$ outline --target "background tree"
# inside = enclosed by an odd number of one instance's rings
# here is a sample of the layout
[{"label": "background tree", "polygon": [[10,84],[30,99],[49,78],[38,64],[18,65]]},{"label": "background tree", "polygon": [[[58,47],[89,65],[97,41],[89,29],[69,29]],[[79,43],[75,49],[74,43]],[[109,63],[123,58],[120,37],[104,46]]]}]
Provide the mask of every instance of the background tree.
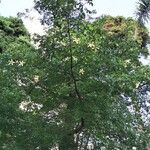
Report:
[{"label": "background tree", "polygon": [[142,24],[146,21],[150,20],[149,19],[150,7],[150,1],[148,0],[139,0],[138,5],[137,12],[136,12],[138,19],[138,21]]},{"label": "background tree", "polygon": [[[34,57],[34,47],[32,46],[29,34],[24,26],[22,21],[20,20],[21,19],[9,17],[11,18],[0,17],[0,48],[1,52],[0,57],[0,65],[1,63],[0,72],[0,94],[1,92],[0,102],[0,149],[16,149],[21,149],[23,148],[19,148],[19,141],[23,141],[24,139],[19,138],[22,133],[27,128],[29,128],[27,122],[28,122],[28,118],[25,119],[25,115],[24,113],[20,108],[20,103],[24,100],[25,96],[23,92],[20,88],[22,84],[20,81],[19,73],[23,71],[22,70],[26,65],[29,75],[32,60]],[[27,66],[30,64],[30,68],[28,67]],[[18,143],[17,139],[19,139]]]}]

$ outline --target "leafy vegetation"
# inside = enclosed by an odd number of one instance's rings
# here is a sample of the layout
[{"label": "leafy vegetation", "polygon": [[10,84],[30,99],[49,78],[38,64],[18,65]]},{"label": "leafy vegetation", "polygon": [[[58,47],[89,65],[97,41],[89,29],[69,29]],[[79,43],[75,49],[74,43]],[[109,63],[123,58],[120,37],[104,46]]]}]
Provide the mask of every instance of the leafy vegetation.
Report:
[{"label": "leafy vegetation", "polygon": [[138,21],[142,24],[143,24],[149,20],[150,6],[150,1],[148,0],[139,0],[138,5],[137,12],[136,12],[138,19]]},{"label": "leafy vegetation", "polygon": [[[38,48],[35,48],[32,44],[28,33],[19,19],[1,17],[1,40],[0,44],[2,48],[0,74],[1,90],[1,103],[0,108],[1,112],[0,119],[0,145],[1,149],[12,150],[24,150],[35,149],[46,150],[58,147],[61,150],[75,150],[88,149],[90,146],[97,150],[104,148],[109,150],[124,149],[129,149],[146,150],[149,143],[149,124],[142,119],[142,114],[140,111],[142,107],[141,103],[144,99],[141,91],[141,85],[150,81],[149,75],[150,73],[149,67],[143,66],[139,59],[141,55],[148,55],[147,45],[149,42],[149,37],[147,29],[131,18],[104,16],[92,22],[85,20],[87,13],[93,13],[86,9],[82,2],[70,0],[66,1],[42,0],[36,2],[35,8],[44,16],[42,22],[51,25],[45,36],[35,38],[38,43]],[[88,0],[87,3],[92,4],[92,1]]]},{"label": "leafy vegetation", "polygon": [[0,17],[1,26],[0,29],[0,49],[1,47],[0,61],[1,65],[0,70],[0,91],[1,95],[0,100],[0,109],[1,113],[0,118],[0,149],[20,149],[16,147],[16,140],[23,130],[25,130],[25,124],[24,119],[25,114],[21,111],[19,107],[20,103],[24,100],[23,92],[19,89],[21,84],[19,78],[19,73],[21,73],[25,62],[27,62],[26,65],[28,72],[27,72],[29,75],[29,67],[27,67],[27,63],[31,64],[30,63],[30,62],[33,57],[33,52],[31,51],[35,48],[31,45],[29,34],[23,25],[22,21],[16,18],[8,18]]}]

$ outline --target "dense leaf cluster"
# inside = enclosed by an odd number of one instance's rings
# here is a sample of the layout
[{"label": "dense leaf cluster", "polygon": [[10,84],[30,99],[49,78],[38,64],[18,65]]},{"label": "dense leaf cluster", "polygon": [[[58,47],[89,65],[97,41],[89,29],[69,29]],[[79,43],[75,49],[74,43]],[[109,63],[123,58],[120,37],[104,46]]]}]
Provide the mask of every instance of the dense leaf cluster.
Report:
[{"label": "dense leaf cluster", "polygon": [[[103,16],[93,22],[85,21],[85,8],[82,1],[77,1],[69,0],[65,1],[61,0],[42,0],[36,2],[36,9],[44,15],[43,22],[52,25],[44,36],[38,38],[38,48],[34,48],[31,44],[29,36],[21,21],[14,18],[5,18],[1,17],[1,32],[0,33],[2,37],[0,42],[3,52],[0,56],[1,57],[0,80],[0,91],[1,95],[0,102],[0,128],[0,149],[13,150],[34,150],[38,149],[42,150],[46,150],[58,147],[61,150],[77,150],[88,149],[90,146],[98,150],[104,148],[109,150],[126,149],[131,149],[146,150],[149,143],[149,125],[142,120],[141,107],[142,94],[139,87],[143,83],[149,83],[150,79],[149,77],[150,71],[147,66],[143,66],[139,59],[140,55],[148,55],[148,50],[146,46],[149,37],[147,29],[131,18]],[[91,3],[90,0],[85,2]]]}]

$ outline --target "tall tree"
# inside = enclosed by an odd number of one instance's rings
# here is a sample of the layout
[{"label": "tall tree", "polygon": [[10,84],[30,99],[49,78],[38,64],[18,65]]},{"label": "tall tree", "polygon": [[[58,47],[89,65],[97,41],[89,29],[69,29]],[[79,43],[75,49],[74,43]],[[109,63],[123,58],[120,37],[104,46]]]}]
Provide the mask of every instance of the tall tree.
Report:
[{"label": "tall tree", "polygon": [[137,12],[136,12],[138,19],[138,21],[142,24],[144,24],[144,22],[149,20],[150,8],[150,1],[148,0],[139,0],[138,5]]},{"label": "tall tree", "polygon": [[[20,88],[21,84],[19,77],[19,72],[21,72],[24,66],[28,66],[28,62],[30,65],[30,63],[33,57],[34,59],[34,54],[33,50],[34,48],[30,42],[30,38],[29,34],[24,26],[22,21],[20,19],[11,17],[10,18],[0,17],[0,48],[1,52],[0,57],[0,65],[1,63],[0,70],[0,115],[0,149],[16,149],[14,150],[19,149],[19,148],[16,143],[17,139],[26,128],[25,114],[24,113],[19,107],[20,103],[24,100],[25,96],[23,96],[23,92]],[[28,69],[28,75],[29,73],[29,67]]]},{"label": "tall tree", "polygon": [[[139,106],[136,88],[141,81],[149,81],[149,69],[141,64],[138,58],[141,53],[147,54],[148,51],[143,43],[143,35],[148,36],[147,30],[143,27],[139,27],[137,22],[131,19],[105,17],[91,23],[85,21],[86,12],[90,12],[82,5],[87,2],[91,3],[91,1],[76,1],[70,0],[66,1],[46,0],[36,1],[36,8],[43,16],[42,22],[52,25],[47,34],[47,35],[40,38],[39,57],[38,61],[40,62],[37,71],[37,81],[36,86],[30,86],[26,93],[32,102],[42,105],[42,109],[36,111],[37,121],[41,130],[39,132],[48,132],[43,137],[39,137],[38,141],[34,146],[43,149],[47,149],[58,144],[60,150],[87,149],[87,145],[91,143],[94,145],[94,149],[99,149],[103,146],[109,149],[121,148],[128,149],[135,147],[139,149],[145,149],[148,137],[148,130],[144,129],[144,125],[139,114]],[[132,114],[126,105],[127,99],[131,101]],[[44,124],[44,128],[40,127]]]},{"label": "tall tree", "polygon": [[140,150],[145,150],[149,139],[149,132],[147,127],[141,118],[140,112],[139,97],[137,90],[141,82],[149,82],[149,75],[150,71],[148,67],[142,65],[138,58],[141,53],[147,55],[148,51],[143,42],[143,35],[148,38],[148,32],[143,26],[139,26],[138,22],[130,18],[126,19],[122,17],[118,17],[114,18],[109,16],[102,17],[92,22],[86,21],[85,18],[90,11],[85,8],[87,3],[92,4],[91,0],[84,1],[64,0],[41,0],[36,2],[36,8],[43,16],[42,22],[51,25],[46,35],[37,39],[39,46],[35,50],[30,43],[29,37],[20,35],[14,36],[11,34],[12,41],[6,43],[1,56],[1,68],[2,96],[1,101],[3,105],[1,123],[2,128],[0,133],[1,143],[1,149],[9,149],[22,150],[35,149],[46,150],[58,147],[61,150],[76,150],[87,149],[90,145],[96,149],[106,148],[107,149],[131,149],[135,147]]}]

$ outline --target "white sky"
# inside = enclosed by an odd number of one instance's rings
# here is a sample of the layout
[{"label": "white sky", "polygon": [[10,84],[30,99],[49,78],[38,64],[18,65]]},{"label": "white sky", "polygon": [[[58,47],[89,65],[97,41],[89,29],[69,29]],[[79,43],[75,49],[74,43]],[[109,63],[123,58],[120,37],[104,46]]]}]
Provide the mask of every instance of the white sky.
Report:
[{"label": "white sky", "polygon": [[98,15],[107,14],[105,15],[119,16],[117,15],[128,17],[132,16],[133,18],[134,14],[134,13],[136,9],[136,7],[138,0],[93,0],[94,4],[94,7],[97,11]]},{"label": "white sky", "polygon": [[[134,13],[136,9],[136,5],[138,0],[93,0],[94,4],[94,7],[92,8],[96,9],[97,13],[96,17],[97,16],[99,16],[105,14],[107,15],[118,16],[118,15],[128,17],[135,17],[135,15]],[[34,4],[33,0],[1,0],[0,7],[0,15],[5,16],[17,16],[15,15],[19,12],[23,12],[26,8],[32,8]],[[43,32],[39,29],[41,28],[40,24],[37,20],[37,16],[38,16],[35,12],[32,14],[32,18],[34,18],[32,21],[32,23],[30,19],[24,20],[24,22],[29,31],[29,32],[33,33],[38,31],[41,35],[42,33]]]},{"label": "white sky", "polygon": [[[93,0],[94,4],[94,7],[97,11],[98,15],[105,14],[109,14],[114,16],[118,15],[127,16],[133,16],[134,12],[136,9],[136,4],[138,0]],[[6,16],[14,16],[18,13],[16,12],[22,11],[26,8],[30,8],[32,7],[34,3],[33,0],[1,0],[0,9],[0,14]]]},{"label": "white sky", "polygon": [[7,16],[16,16],[17,12],[20,12],[27,8],[31,8],[32,7],[34,3],[33,0],[1,0],[0,7],[0,15]]}]

